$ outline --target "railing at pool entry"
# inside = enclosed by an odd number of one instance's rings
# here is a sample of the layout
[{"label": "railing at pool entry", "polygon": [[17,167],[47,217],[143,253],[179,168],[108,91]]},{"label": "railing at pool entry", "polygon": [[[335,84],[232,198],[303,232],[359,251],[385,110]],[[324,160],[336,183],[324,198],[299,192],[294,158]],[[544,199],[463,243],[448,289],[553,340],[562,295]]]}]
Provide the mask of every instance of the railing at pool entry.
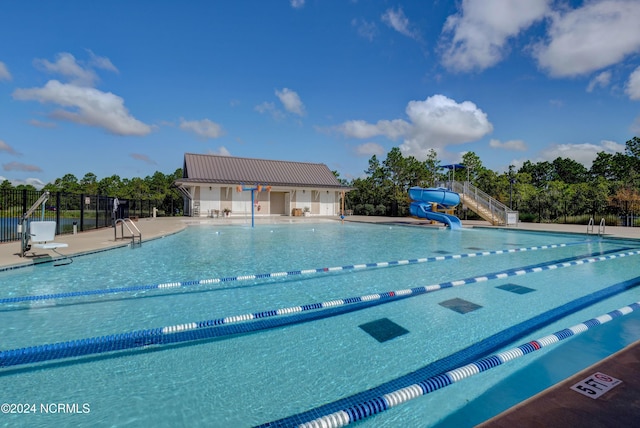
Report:
[{"label": "railing at pool entry", "polygon": [[[120,218],[115,221],[114,228],[114,240],[123,239],[131,239],[131,248],[135,248],[136,245],[141,247],[142,241],[142,234],[138,228],[130,218]],[[130,235],[125,236],[124,231],[124,227],[126,227]],[[118,237],[118,225],[120,225],[120,237]]]},{"label": "railing at pool entry", "polygon": [[333,273],[344,271],[357,271],[367,269],[389,267],[467,258],[479,257],[541,250],[562,248],[570,246],[587,244],[592,241],[581,241],[577,242],[554,244],[519,248],[477,252],[453,255],[434,256],[430,257],[371,263],[364,263],[342,266],[307,269],[300,269],[277,272],[257,274],[250,274],[227,277],[186,281],[179,281],[145,285],[138,285],[105,289],[100,289],[55,293],[43,295],[17,296],[6,298],[0,298],[0,304],[40,301],[88,296],[95,296],[129,292],[170,289],[225,283],[247,281],[261,279],[291,277],[303,275]]},{"label": "railing at pool entry", "polygon": [[[119,334],[95,337],[23,348],[0,351],[0,367],[7,367],[60,359],[147,347],[153,345],[164,345],[187,342],[239,334],[278,327],[331,316],[367,307],[436,291],[441,289],[515,276],[607,260],[615,258],[640,254],[640,250],[629,252],[532,267],[505,271],[461,280],[403,290],[391,291],[303,305],[202,321],[195,321],[152,329],[140,330]],[[594,303],[626,290],[631,280],[593,293],[586,300]],[[268,320],[267,318],[289,316],[289,318]],[[583,306],[585,298],[581,298],[579,304]],[[301,313],[312,311],[306,315]],[[638,285],[635,281],[632,286]]]},{"label": "railing at pool entry", "polygon": [[[600,236],[604,235],[605,231],[605,219],[601,218],[598,229],[598,235]],[[587,226],[587,234],[594,233],[594,219],[595,218],[591,217]]]}]

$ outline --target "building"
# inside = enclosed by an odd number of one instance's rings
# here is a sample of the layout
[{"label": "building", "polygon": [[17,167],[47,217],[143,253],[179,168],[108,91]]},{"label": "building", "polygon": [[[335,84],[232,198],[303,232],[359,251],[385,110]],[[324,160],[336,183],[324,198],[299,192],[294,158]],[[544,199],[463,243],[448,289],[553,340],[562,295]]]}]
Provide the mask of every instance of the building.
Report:
[{"label": "building", "polygon": [[252,209],[256,216],[274,216],[309,215],[336,216],[341,214],[341,203],[345,191],[351,190],[341,184],[325,164],[244,158],[225,156],[185,153],[182,178],[173,182],[185,197],[185,215],[200,217],[251,215]]}]

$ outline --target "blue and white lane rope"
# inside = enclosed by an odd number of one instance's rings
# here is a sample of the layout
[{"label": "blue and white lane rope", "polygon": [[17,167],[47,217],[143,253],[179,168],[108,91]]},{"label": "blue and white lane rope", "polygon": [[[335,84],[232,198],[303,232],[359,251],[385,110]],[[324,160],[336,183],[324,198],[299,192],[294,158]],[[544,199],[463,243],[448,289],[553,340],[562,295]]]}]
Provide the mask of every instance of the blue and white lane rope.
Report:
[{"label": "blue and white lane rope", "polygon": [[169,333],[196,329],[213,325],[220,325],[248,321],[259,318],[264,318],[335,307],[370,301],[400,299],[436,291],[441,289],[488,281],[492,279],[501,279],[513,276],[520,276],[526,274],[567,267],[576,266],[640,254],[640,249],[628,252],[597,257],[592,257],[559,263],[555,263],[520,269],[512,269],[486,275],[451,281],[408,289],[396,290],[338,299],[322,302],[245,314],[216,319],[203,322],[193,322],[170,326],[162,328],[163,333]]},{"label": "blue and white lane rope", "polygon": [[339,428],[382,412],[418,397],[425,395],[482,372],[506,363],[520,357],[584,332],[597,326],[640,309],[640,302],[636,302],[629,305],[552,334],[526,343],[514,348],[481,359],[472,363],[426,379],[417,383],[366,401],[300,425],[299,428]]},{"label": "blue and white lane rope", "polygon": [[440,289],[513,276],[591,263],[640,254],[640,250],[589,258],[523,269],[516,269],[478,277],[404,290],[392,291],[318,303],[202,321],[192,322],[157,328],[50,344],[0,351],[0,367],[5,367],[66,358],[131,349],[153,345],[160,345],[198,340],[240,333],[232,328],[225,333],[212,334],[210,330],[215,327],[231,327],[232,324],[272,317],[294,314],[300,312],[323,310],[329,311],[355,304],[390,301],[432,292]]},{"label": "blue and white lane rope", "polygon": [[448,260],[531,251],[560,248],[569,246],[586,244],[593,241],[581,241],[579,242],[545,245],[514,249],[509,249],[450,255],[372,263],[366,263],[340,266],[257,274],[252,274],[218,278],[154,284],[111,288],[27,296],[21,296],[0,298],[0,304],[39,301],[94,295],[104,295],[117,293],[180,288],[185,287],[263,279],[313,274],[330,273],[342,271],[357,270],[424,263]]}]

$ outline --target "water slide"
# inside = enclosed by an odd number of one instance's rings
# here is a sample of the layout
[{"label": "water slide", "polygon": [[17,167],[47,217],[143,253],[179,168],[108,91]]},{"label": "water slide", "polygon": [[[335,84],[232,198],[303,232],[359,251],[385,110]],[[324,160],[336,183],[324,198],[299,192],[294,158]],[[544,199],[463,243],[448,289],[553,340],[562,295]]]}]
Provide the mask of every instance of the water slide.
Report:
[{"label": "water slide", "polygon": [[412,200],[410,207],[410,214],[415,217],[428,219],[446,224],[451,230],[458,229],[462,227],[460,219],[456,216],[441,212],[433,211],[433,204],[437,204],[437,206],[446,209],[452,209],[460,203],[460,195],[445,188],[431,188],[411,187],[409,190],[409,195]]}]

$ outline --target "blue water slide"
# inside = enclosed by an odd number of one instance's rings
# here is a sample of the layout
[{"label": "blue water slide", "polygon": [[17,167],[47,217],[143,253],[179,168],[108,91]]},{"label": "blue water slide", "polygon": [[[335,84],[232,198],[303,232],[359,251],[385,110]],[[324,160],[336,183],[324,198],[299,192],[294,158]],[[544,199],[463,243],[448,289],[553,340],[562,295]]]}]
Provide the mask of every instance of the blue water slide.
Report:
[{"label": "blue water slide", "polygon": [[460,219],[456,216],[444,213],[436,212],[432,211],[432,204],[435,203],[447,209],[457,206],[460,202],[460,197],[458,193],[452,192],[445,188],[429,188],[413,187],[409,189],[409,195],[413,202],[410,204],[410,214],[415,217],[428,219],[446,224],[451,230],[456,229],[460,229],[462,226]]}]

